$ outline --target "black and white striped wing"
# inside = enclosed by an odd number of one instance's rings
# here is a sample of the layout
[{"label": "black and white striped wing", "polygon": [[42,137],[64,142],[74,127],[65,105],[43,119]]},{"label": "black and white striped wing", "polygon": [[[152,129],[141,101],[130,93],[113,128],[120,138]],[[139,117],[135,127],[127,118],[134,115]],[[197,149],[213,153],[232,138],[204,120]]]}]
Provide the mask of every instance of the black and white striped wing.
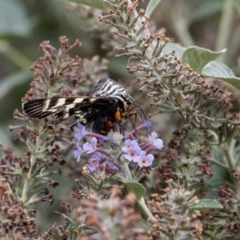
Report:
[{"label": "black and white striped wing", "polygon": [[90,122],[94,121],[98,114],[115,101],[115,100],[111,98],[87,97],[62,97],[56,98],[58,97],[49,98],[30,100],[22,104],[23,110],[28,116],[32,118],[41,119],[51,115],[53,122],[53,124],[57,124],[65,119],[72,117],[78,120],[82,124],[86,124]]},{"label": "black and white striped wing", "polygon": [[135,105],[134,102],[133,98],[130,96],[122,86],[113,80],[109,78],[102,78],[97,82],[92,91],[91,96],[96,97],[107,97],[114,98],[122,102],[125,108],[130,105]]},{"label": "black and white striped wing", "polygon": [[92,90],[91,96],[96,97],[116,97],[123,94],[126,95],[127,95],[127,93],[125,89],[123,87],[113,80],[109,78],[102,78],[96,83]]}]

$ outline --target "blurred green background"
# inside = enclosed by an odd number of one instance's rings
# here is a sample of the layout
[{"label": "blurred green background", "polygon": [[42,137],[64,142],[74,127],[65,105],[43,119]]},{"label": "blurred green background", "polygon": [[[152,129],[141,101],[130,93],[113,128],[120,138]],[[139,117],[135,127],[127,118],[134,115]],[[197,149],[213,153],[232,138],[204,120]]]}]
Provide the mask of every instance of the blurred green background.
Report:
[{"label": "blurred green background", "polygon": [[[15,124],[12,116],[13,112],[16,108],[21,109],[21,99],[25,94],[29,87],[32,75],[30,67],[35,60],[42,55],[42,52],[38,51],[38,47],[41,42],[48,39],[54,47],[59,48],[59,37],[65,34],[72,44],[78,38],[83,44],[82,48],[74,49],[73,55],[78,55],[83,58],[90,58],[96,55],[111,59],[109,66],[109,76],[117,80],[120,79],[134,79],[133,75],[128,74],[125,68],[127,60],[123,58],[117,59],[108,55],[106,50],[101,49],[102,41],[98,38],[81,30],[89,25],[89,19],[82,18],[72,11],[66,10],[65,1],[43,0],[0,0],[0,60],[1,64],[0,73],[0,109],[1,113],[0,122],[0,141],[6,147],[11,147],[20,153],[22,146],[18,143],[14,141],[14,132],[9,133],[8,126]],[[236,76],[240,75],[239,67],[240,37],[240,1],[234,0],[162,0],[157,8],[152,15],[152,19],[156,24],[157,29],[166,28],[166,36],[172,38],[173,41],[186,47],[195,45],[213,50],[220,50],[227,47],[227,52],[221,60],[226,64],[235,72]],[[146,6],[148,1],[146,0],[141,7]]]}]

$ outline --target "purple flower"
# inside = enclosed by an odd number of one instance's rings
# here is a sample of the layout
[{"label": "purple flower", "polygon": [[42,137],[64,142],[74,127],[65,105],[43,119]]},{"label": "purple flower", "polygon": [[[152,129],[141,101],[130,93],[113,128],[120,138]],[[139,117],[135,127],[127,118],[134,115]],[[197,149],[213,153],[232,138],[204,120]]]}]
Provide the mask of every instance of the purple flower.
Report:
[{"label": "purple flower", "polygon": [[103,154],[99,152],[94,152],[88,162],[88,164],[89,174],[91,171],[91,173],[95,172],[99,169],[100,171],[104,169],[104,170],[114,172],[119,169],[117,167],[114,163],[113,163],[109,161],[109,158]]},{"label": "purple flower", "polygon": [[108,142],[109,141],[109,137],[104,136],[103,141],[104,142]]},{"label": "purple flower", "polygon": [[107,170],[108,169],[112,171],[114,171],[118,170],[118,167],[113,163],[108,161],[106,162],[107,166]]},{"label": "purple flower", "polygon": [[147,167],[151,166],[154,159],[154,156],[151,154],[146,155],[146,152],[145,151],[141,151],[141,153],[139,155],[138,163],[139,167]]},{"label": "purple flower", "polygon": [[142,122],[148,130],[150,133],[150,129],[152,125],[151,121],[147,121],[146,119],[142,118],[142,120],[141,118]]},{"label": "purple flower", "polygon": [[85,136],[87,132],[84,126],[79,123],[78,122],[77,127],[78,127],[75,134],[75,138],[79,141]]},{"label": "purple flower", "polygon": [[163,142],[160,138],[157,138],[157,134],[156,132],[152,132],[150,136],[148,138],[148,142],[152,145],[157,149],[160,150],[164,147]]},{"label": "purple flower", "polygon": [[94,161],[88,163],[88,171],[89,169],[88,173],[90,172],[94,173],[92,172],[96,172],[97,169],[99,164],[97,163],[99,162],[92,162]]},{"label": "purple flower", "polygon": [[87,154],[95,152],[97,148],[97,141],[96,137],[94,137],[90,140],[90,143],[88,142],[87,141],[84,145],[83,143],[83,150],[86,151]]},{"label": "purple flower", "polygon": [[141,151],[141,149],[137,146],[138,147],[134,147],[128,148],[124,155],[125,158],[129,161],[138,162],[139,160],[139,154]]},{"label": "purple flower", "polygon": [[127,153],[130,148],[137,148],[141,149],[140,148],[137,141],[136,140],[132,140],[128,139],[123,143],[122,151],[126,153]]},{"label": "purple flower", "polygon": [[77,160],[77,162],[79,162],[82,154],[84,152],[82,148],[78,145],[78,142],[76,146],[76,148],[78,149],[74,150],[74,158],[78,159]]},{"label": "purple flower", "polygon": [[97,169],[99,165],[100,160],[101,162],[101,158],[102,154],[99,152],[95,152],[95,154],[94,152],[88,162],[88,167],[91,172],[95,172]]}]

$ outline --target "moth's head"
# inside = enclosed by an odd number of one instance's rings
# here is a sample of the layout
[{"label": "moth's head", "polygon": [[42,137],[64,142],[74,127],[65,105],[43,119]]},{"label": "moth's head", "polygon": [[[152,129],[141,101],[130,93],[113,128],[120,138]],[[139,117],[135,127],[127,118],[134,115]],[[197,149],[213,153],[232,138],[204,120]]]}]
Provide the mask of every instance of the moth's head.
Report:
[{"label": "moth's head", "polygon": [[133,98],[129,95],[127,95],[126,98],[126,104],[128,107],[131,106],[136,106],[136,104]]}]

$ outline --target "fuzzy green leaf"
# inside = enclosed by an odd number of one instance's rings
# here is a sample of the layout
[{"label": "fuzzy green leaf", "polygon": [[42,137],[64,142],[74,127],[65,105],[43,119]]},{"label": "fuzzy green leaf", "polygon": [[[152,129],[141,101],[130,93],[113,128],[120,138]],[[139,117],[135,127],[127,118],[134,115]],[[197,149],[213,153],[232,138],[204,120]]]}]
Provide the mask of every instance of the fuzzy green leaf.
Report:
[{"label": "fuzzy green leaf", "polygon": [[196,46],[192,46],[194,47],[190,47],[185,50],[182,57],[182,62],[185,63],[189,64],[190,67],[195,71],[199,73],[201,73],[201,72],[205,65],[212,61],[216,59],[224,53],[226,52],[226,49],[224,49],[218,52],[214,52],[208,49],[201,48]]},{"label": "fuzzy green leaf", "polygon": [[223,205],[217,201],[213,199],[201,199],[198,204],[195,205],[189,208],[189,209],[191,212],[195,210],[204,211],[202,210],[215,209],[222,209],[223,207]]},{"label": "fuzzy green leaf", "polygon": [[172,50],[175,50],[175,55],[180,59],[181,59],[183,54],[186,49],[186,48],[176,43],[168,42],[170,43],[167,43],[165,47],[162,50],[162,51],[164,54],[168,54],[172,52]]},{"label": "fuzzy green leaf", "polygon": [[139,200],[145,195],[146,191],[145,187],[141,184],[135,181],[124,181],[123,183],[126,187],[128,192],[133,192],[136,196],[137,200]]},{"label": "fuzzy green leaf", "polygon": [[80,4],[87,5],[91,7],[103,10],[105,10],[111,6],[107,3],[102,2],[104,1],[98,0],[67,0],[65,1],[78,3]]},{"label": "fuzzy green leaf", "polygon": [[145,12],[146,16],[150,17],[152,13],[160,2],[162,0],[150,0],[146,9],[146,14]]},{"label": "fuzzy green leaf", "polygon": [[216,78],[221,79],[226,82],[230,84],[240,90],[240,78],[236,77],[230,68],[224,64],[219,62],[213,61],[209,63],[203,68],[203,69],[201,73],[203,76],[208,77]]}]

